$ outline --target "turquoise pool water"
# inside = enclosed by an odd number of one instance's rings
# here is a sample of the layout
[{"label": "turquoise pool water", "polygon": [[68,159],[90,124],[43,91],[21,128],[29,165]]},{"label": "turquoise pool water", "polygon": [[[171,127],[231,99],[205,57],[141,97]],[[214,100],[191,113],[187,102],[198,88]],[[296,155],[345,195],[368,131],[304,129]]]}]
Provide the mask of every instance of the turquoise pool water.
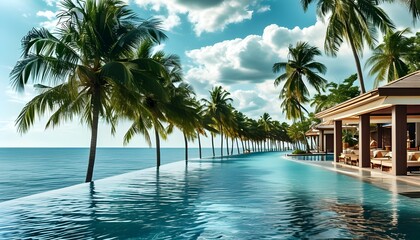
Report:
[{"label": "turquoise pool water", "polygon": [[412,239],[420,237],[420,201],[390,192],[373,186],[350,177],[309,165],[283,159],[283,153],[262,153],[260,154],[247,154],[236,158],[196,161],[192,161],[186,166],[184,162],[177,162],[164,165],[158,172],[153,168],[133,172],[97,181],[91,184],[83,184],[0,203],[0,239],[215,239],[271,239],[336,238]]},{"label": "turquoise pool water", "polygon": [[333,161],[333,154],[315,154],[311,155],[289,156],[290,158],[298,160],[315,161]]}]

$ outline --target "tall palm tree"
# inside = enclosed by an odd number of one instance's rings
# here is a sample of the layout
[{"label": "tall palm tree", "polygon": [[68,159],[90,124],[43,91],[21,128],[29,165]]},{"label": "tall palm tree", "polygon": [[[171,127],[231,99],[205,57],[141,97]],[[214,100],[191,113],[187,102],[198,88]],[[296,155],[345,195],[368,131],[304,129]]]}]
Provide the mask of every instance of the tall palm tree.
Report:
[{"label": "tall palm tree", "polygon": [[44,115],[48,110],[53,112],[46,126],[57,126],[61,121],[72,120],[74,116],[81,115],[81,123],[86,123],[91,129],[91,137],[89,161],[86,177],[86,182],[92,181],[95,160],[99,119],[102,118],[112,125],[111,131],[115,132],[115,124],[118,117],[125,114],[134,101],[142,97],[143,92],[152,92],[158,95],[164,94],[163,87],[154,79],[165,75],[164,68],[158,63],[149,59],[133,59],[133,49],[137,47],[142,40],[149,39],[157,41],[167,38],[159,28],[160,22],[156,20],[145,21],[138,18],[121,0],[106,0],[102,1],[90,0],[63,0],[60,4],[62,10],[57,16],[61,25],[54,34],[45,29],[33,29],[22,39],[23,53],[22,57],[17,63],[10,74],[12,85],[18,90],[23,90],[30,80],[41,90],[40,94],[32,99],[22,110],[17,119],[18,132],[26,132],[33,125],[36,116]]},{"label": "tall palm tree", "polygon": [[309,85],[315,88],[317,92],[324,88],[327,81],[318,74],[320,73],[325,75],[326,69],[325,65],[314,60],[315,57],[321,55],[321,53],[317,47],[314,47],[305,42],[298,42],[295,47],[289,46],[289,58],[287,62],[278,62],[273,65],[273,73],[283,72],[280,76],[276,78],[274,83],[277,87],[280,83],[285,82],[278,98],[283,99],[283,108],[289,118],[295,119],[299,116],[303,120],[303,104],[309,102],[309,91],[305,82],[305,78]]},{"label": "tall palm tree", "polygon": [[409,67],[404,61],[404,57],[409,54],[410,50],[408,42],[408,38],[403,35],[409,31],[408,27],[402,30],[394,32],[391,30],[387,31],[382,43],[375,48],[372,56],[367,60],[366,65],[372,67],[369,73],[371,75],[376,75],[374,86],[376,88],[381,81],[385,80],[388,82],[399,78],[406,75],[409,71]]},{"label": "tall palm tree", "polygon": [[208,114],[213,117],[215,121],[218,126],[219,133],[221,134],[221,156],[223,156],[223,137],[224,127],[230,118],[233,117],[233,113],[230,107],[230,102],[234,100],[228,96],[231,94],[225,90],[220,86],[218,86],[213,88],[210,92],[210,100],[204,99],[203,100],[205,104]]},{"label": "tall palm tree", "polygon": [[[124,137],[124,143],[128,143],[136,133],[143,134],[148,144],[151,145],[150,137],[146,129],[141,129],[148,126],[153,126],[154,130],[156,146],[156,165],[159,169],[161,163],[160,144],[160,138],[166,139],[167,135],[163,122],[167,122],[167,117],[164,115],[169,103],[171,103],[170,99],[164,98],[151,92],[146,94],[144,98],[139,101],[143,104],[139,105],[147,109],[146,113],[143,108],[135,106],[132,108],[138,111],[132,111],[133,117],[132,116],[133,123]],[[171,54],[167,55],[164,51],[153,52],[153,48],[157,45],[154,41],[147,40],[142,43],[137,52],[137,58],[152,59],[161,64],[165,69],[169,78],[170,79],[162,78],[157,79],[167,92],[174,87],[173,85],[182,81],[182,72],[180,58],[176,55]],[[147,126],[144,121],[150,121]]]},{"label": "tall palm tree", "polygon": [[366,93],[363,75],[360,60],[366,42],[370,48],[374,48],[375,38],[375,34],[378,27],[383,33],[388,29],[394,27],[388,16],[378,5],[378,0],[360,0],[356,1],[352,0],[301,0],[305,12],[309,4],[315,1],[317,2],[317,14],[322,18],[329,16],[324,46],[326,53],[335,57],[340,47],[344,40],[350,45],[355,62],[358,76],[360,84],[361,94]]},{"label": "tall palm tree", "polygon": [[171,133],[173,128],[176,127],[182,131],[184,137],[185,151],[185,160],[188,161],[188,141],[194,140],[197,136],[196,134],[196,130],[200,125],[200,116],[198,110],[198,103],[195,98],[194,99],[195,94],[191,86],[186,83],[180,83],[178,86],[172,85],[170,92],[170,100],[165,110],[166,115],[169,123],[168,129],[171,129],[167,132]]},{"label": "tall palm tree", "polygon": [[[259,123],[262,128],[265,135],[264,144],[265,146],[266,140],[268,140],[269,133],[272,127],[272,120],[271,116],[267,113],[264,113],[261,117],[260,115]],[[266,146],[263,147],[266,149]]]}]

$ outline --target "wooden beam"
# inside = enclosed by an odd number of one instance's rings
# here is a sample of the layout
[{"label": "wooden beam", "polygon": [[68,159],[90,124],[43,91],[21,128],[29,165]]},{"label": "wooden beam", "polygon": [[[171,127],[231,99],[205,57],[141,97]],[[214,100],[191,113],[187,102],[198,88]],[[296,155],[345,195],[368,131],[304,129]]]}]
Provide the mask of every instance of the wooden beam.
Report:
[{"label": "wooden beam", "polygon": [[341,155],[342,151],[342,121],[340,120],[336,120],[338,121],[334,121],[334,160],[337,162],[339,162],[339,156]]},{"label": "wooden beam", "polygon": [[359,167],[370,167],[370,118],[369,114],[364,114],[359,117]]},{"label": "wooden beam", "polygon": [[406,147],[407,139],[407,119],[406,115],[407,111],[407,105],[394,105],[392,111],[392,149],[391,147],[392,153],[392,175],[407,175],[407,151]]}]

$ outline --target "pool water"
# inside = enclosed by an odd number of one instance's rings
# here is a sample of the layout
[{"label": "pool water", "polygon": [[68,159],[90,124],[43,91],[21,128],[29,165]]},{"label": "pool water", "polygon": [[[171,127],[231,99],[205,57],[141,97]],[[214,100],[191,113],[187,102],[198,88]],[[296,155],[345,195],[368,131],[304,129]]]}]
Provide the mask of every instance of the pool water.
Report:
[{"label": "pool water", "polygon": [[314,154],[310,155],[299,155],[289,156],[290,158],[298,160],[315,161],[333,161],[334,157],[334,155],[332,154]]},{"label": "pool water", "polygon": [[221,159],[210,159],[198,161],[180,162],[163,165],[159,171],[154,168],[137,171],[100,180],[90,184],[82,184],[0,203],[0,239],[187,239],[290,239],[313,238],[337,238],[412,239],[420,237],[420,200],[406,197],[373,186],[353,178],[320,168],[284,159],[284,153],[259,153]]}]

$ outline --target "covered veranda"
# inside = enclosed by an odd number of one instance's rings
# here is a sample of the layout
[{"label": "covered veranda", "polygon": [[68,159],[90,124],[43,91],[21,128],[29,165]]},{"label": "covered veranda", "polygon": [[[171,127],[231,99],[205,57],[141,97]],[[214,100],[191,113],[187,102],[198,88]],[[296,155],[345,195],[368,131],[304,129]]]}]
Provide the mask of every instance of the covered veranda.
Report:
[{"label": "covered veranda", "polygon": [[[321,119],[324,124],[333,124],[334,128],[334,160],[338,163],[340,154],[343,152],[342,145],[342,130],[344,125],[354,124],[358,125],[359,138],[358,165],[361,168],[371,167],[371,153],[370,144],[371,140],[370,135],[371,124],[391,124],[391,149],[392,153],[391,162],[392,163],[390,171],[392,175],[407,175],[407,123],[412,122],[420,122],[420,71],[418,71],[399,79],[333,107],[316,114],[317,118]],[[378,139],[377,148],[383,148],[380,131],[378,127]]]}]

